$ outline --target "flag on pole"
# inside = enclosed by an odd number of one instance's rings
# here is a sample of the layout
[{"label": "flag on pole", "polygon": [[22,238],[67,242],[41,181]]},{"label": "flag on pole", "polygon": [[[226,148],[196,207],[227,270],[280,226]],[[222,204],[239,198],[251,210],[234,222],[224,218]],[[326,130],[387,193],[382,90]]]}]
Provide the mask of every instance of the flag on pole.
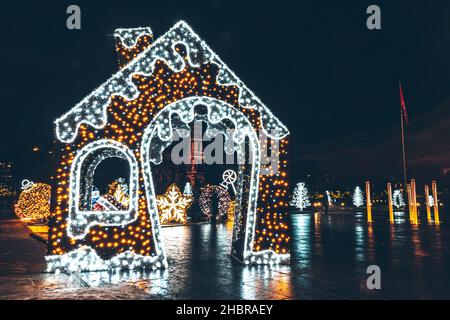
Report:
[{"label": "flag on pole", "polygon": [[401,82],[399,82],[400,98],[400,104],[401,108],[405,121],[406,124],[408,124],[408,117],[407,115],[405,102]]}]

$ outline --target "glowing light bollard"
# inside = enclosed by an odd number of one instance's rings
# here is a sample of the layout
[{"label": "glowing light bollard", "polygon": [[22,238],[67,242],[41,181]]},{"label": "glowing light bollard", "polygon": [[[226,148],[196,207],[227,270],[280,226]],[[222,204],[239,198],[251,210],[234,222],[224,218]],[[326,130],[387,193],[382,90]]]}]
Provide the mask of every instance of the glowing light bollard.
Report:
[{"label": "glowing light bollard", "polygon": [[387,183],[387,192],[388,198],[389,216],[389,221],[392,223],[394,223],[394,216],[393,205],[392,192],[392,188],[391,183]]},{"label": "glowing light bollard", "polygon": [[407,184],[407,195],[408,207],[409,217],[410,223],[412,220],[412,208],[411,191],[411,185],[409,184]]},{"label": "glowing light bollard", "polygon": [[366,199],[367,217],[367,221],[370,223],[372,223],[372,212],[371,208],[372,204],[371,205],[370,186],[370,182],[368,181],[366,181]]},{"label": "glowing light bollard", "polygon": [[437,195],[437,184],[435,180],[433,180],[432,183],[432,191],[434,203],[433,209],[434,207],[434,218],[435,224],[440,224],[439,213],[439,205]]},{"label": "glowing light bollard", "polygon": [[412,215],[413,220],[412,221],[416,224],[418,224],[418,212],[417,199],[416,184],[415,179],[411,179],[411,189]]},{"label": "glowing light bollard", "polygon": [[425,188],[424,192],[426,208],[427,216],[427,220],[429,224],[432,221],[430,205],[429,196],[429,189],[428,185],[425,185],[424,189]]}]

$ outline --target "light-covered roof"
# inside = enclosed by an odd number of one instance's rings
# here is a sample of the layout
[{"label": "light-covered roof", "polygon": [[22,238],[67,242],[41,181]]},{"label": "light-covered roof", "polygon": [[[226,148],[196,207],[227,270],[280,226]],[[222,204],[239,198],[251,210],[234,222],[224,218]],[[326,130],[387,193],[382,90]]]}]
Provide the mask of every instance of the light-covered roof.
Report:
[{"label": "light-covered roof", "polygon": [[[157,60],[163,60],[177,73],[185,67],[185,62],[175,49],[176,44],[186,45],[189,63],[196,67],[209,62],[217,64],[219,68],[219,73],[217,77],[217,82],[222,85],[236,85],[239,89],[239,102],[242,107],[259,111],[263,128],[266,134],[272,138],[281,139],[288,135],[289,131],[281,122],[260,100],[228,67],[190,27],[185,21],[179,21],[174,26],[140,54],[125,67],[113,75],[106,81],[77,104],[69,111],[55,120],[57,137],[61,142],[70,143],[75,140],[79,126],[83,123],[100,129],[107,123],[107,109],[112,95],[119,95],[128,100],[136,99],[139,92],[131,80],[134,74],[151,75]],[[150,28],[136,28],[137,32],[149,32]],[[126,43],[127,46],[133,43]]]}]

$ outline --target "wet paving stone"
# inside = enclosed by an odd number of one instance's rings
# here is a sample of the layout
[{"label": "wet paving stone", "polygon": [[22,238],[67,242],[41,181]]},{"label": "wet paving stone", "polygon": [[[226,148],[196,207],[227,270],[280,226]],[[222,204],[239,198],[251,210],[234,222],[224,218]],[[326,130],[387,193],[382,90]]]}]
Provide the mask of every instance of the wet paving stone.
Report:
[{"label": "wet paving stone", "polygon": [[[374,214],[374,224],[368,224],[363,213],[351,214],[332,214],[325,216],[314,214],[294,214],[291,219],[292,241],[292,260],[290,266],[243,266],[232,260],[229,255],[230,251],[232,224],[214,226],[205,224],[162,228],[162,236],[168,257],[169,266],[166,270],[117,272],[98,272],[54,275],[45,273],[45,245],[30,236],[30,231],[17,220],[0,220],[0,299],[7,299],[446,299],[450,298],[450,270],[449,227],[444,223],[438,227],[424,223],[413,227],[403,220],[398,220],[396,225],[391,225],[383,214]],[[366,284],[367,276],[366,269],[371,263],[381,267],[381,290],[368,290]]]}]

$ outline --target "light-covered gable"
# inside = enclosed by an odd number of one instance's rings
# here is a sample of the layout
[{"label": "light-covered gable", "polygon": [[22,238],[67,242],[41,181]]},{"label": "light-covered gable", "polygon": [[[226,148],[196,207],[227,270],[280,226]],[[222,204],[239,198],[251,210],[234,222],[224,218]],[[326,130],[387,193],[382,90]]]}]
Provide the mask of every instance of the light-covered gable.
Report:
[{"label": "light-covered gable", "polygon": [[190,27],[186,22],[180,21],[139,55],[125,67],[116,73],[104,83],[87,96],[70,110],[55,121],[57,139],[62,142],[70,143],[75,140],[79,126],[84,123],[101,130],[107,121],[107,109],[112,95],[119,95],[128,100],[136,99],[140,93],[130,79],[136,74],[148,76],[152,74],[156,60],[163,60],[177,73],[185,67],[185,62],[183,58],[175,49],[176,45],[183,44],[187,49],[189,63],[196,67],[209,62],[217,64],[219,68],[219,73],[217,77],[217,82],[222,85],[236,85],[239,89],[239,102],[242,108],[255,109],[260,113],[262,126],[266,134],[272,138],[281,139],[288,135],[289,131],[255,95],[227,66],[211,49]]}]

